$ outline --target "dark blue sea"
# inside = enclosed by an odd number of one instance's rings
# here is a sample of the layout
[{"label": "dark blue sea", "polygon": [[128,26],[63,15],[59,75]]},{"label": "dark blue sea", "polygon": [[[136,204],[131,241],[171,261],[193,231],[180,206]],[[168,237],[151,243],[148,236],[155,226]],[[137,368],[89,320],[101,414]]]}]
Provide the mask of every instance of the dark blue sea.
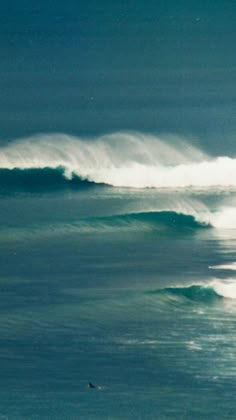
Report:
[{"label": "dark blue sea", "polygon": [[236,62],[235,58],[236,26],[235,2],[185,1],[117,1],[51,1],[38,3],[22,0],[0,5],[1,98],[0,105],[0,420],[67,420],[236,419],[236,178]]}]

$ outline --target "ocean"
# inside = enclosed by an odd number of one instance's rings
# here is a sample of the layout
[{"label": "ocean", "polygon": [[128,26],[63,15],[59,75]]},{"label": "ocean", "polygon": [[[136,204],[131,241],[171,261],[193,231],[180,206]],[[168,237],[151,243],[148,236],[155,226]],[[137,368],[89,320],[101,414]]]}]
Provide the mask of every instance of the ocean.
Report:
[{"label": "ocean", "polygon": [[236,157],[235,70],[236,12],[234,2],[186,1],[125,2],[63,1],[36,4],[23,0],[0,5],[1,96],[0,112],[0,419],[18,420],[55,419],[128,419],[236,419],[236,362]]},{"label": "ocean", "polygon": [[[122,133],[87,141],[58,135],[30,138],[13,143],[1,149],[1,237],[0,241],[1,257],[1,417],[13,419],[56,418],[233,418],[235,414],[235,315],[236,311],[235,200],[235,158],[210,158],[185,143],[172,143],[148,136]],[[103,389],[87,389],[89,381]]]}]

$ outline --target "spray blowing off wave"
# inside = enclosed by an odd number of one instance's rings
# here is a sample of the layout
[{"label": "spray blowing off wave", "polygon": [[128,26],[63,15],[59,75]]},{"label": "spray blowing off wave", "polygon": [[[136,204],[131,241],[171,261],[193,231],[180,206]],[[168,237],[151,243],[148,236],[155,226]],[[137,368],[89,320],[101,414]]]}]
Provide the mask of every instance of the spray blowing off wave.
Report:
[{"label": "spray blowing off wave", "polygon": [[152,136],[137,134],[117,133],[90,140],[81,139],[66,135],[58,134],[36,136],[17,141],[0,150],[0,169],[21,169],[48,168],[55,169],[60,167],[64,168],[64,176],[68,179],[72,179],[74,175],[82,179],[96,183],[101,183],[118,187],[150,188],[207,187],[219,186],[224,187],[236,187],[236,159],[228,157],[211,158],[197,149],[179,139],[162,139]]}]

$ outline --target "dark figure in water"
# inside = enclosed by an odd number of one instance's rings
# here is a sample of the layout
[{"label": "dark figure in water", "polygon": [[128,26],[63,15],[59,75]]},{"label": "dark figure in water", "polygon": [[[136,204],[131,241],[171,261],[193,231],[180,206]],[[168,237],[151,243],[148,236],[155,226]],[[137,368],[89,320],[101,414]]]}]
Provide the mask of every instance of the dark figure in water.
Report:
[{"label": "dark figure in water", "polygon": [[93,385],[90,381],[87,386],[89,388],[97,389],[96,388],[96,387],[97,386]]},{"label": "dark figure in water", "polygon": [[91,383],[90,381],[87,386],[87,388],[92,389],[96,389],[100,390],[103,388],[100,386],[96,386]]}]

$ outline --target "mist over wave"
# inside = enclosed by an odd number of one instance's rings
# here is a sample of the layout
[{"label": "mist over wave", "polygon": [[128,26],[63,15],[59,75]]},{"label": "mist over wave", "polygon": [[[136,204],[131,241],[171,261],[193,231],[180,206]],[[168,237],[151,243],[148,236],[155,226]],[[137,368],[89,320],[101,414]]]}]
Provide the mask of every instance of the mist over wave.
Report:
[{"label": "mist over wave", "polygon": [[15,141],[6,147],[0,149],[0,168],[4,169],[63,168],[65,177],[70,181],[75,175],[82,179],[97,183],[102,183],[116,187],[155,188],[218,187],[236,187],[236,157],[220,157],[212,158],[182,139],[173,137],[169,138],[163,138],[137,133],[115,133],[110,135],[103,136],[93,139],[84,139],[62,134],[39,135]]}]

